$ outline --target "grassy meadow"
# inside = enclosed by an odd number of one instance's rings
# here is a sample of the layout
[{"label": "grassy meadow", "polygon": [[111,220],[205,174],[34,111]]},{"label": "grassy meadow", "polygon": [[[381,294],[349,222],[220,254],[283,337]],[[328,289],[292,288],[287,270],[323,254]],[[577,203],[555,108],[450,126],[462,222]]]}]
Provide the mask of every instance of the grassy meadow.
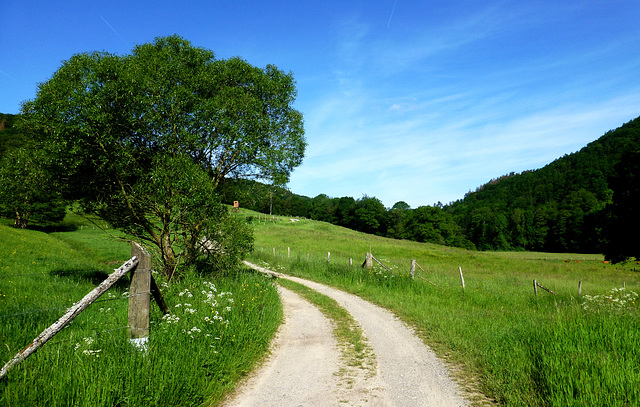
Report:
[{"label": "grassy meadow", "polygon": [[[474,252],[428,244],[379,238],[324,223],[301,219],[297,221],[242,212],[238,215],[249,217],[255,226],[255,248],[250,260],[290,274],[315,280],[352,292],[392,310],[415,328],[430,346],[451,365],[461,385],[470,392],[479,391],[500,405],[517,406],[640,406],[640,300],[636,297],[640,289],[640,266],[634,262],[621,265],[606,264],[599,255],[510,252]],[[375,257],[392,270],[388,272],[375,263],[372,270],[361,269],[369,247]],[[415,281],[408,277],[412,258],[418,262]],[[533,279],[556,294],[539,289],[536,297],[533,287]],[[466,289],[462,289],[459,268],[463,271]],[[476,397],[476,404],[486,403],[487,399]],[[581,281],[581,296],[577,291]]]},{"label": "grassy meadow", "polygon": [[[149,347],[146,352],[135,349],[127,340],[128,286],[129,278],[125,277],[58,334],[0,381],[0,406],[185,406],[216,405],[256,363],[265,353],[269,343],[282,318],[282,310],[275,287],[270,280],[248,270],[220,276],[188,276],[180,281],[166,282],[155,276],[172,313],[165,317],[152,301]],[[65,312],[131,256],[129,244],[94,227],[83,219],[70,215],[56,231],[19,230],[6,226],[10,221],[0,221],[0,364],[6,363]]]},{"label": "grassy meadow", "polygon": [[[512,406],[631,406],[640,404],[640,299],[640,264],[606,265],[598,255],[514,252],[502,253],[478,252],[376,237],[319,222],[270,217],[247,211],[239,212],[255,229],[255,249],[249,260],[294,275],[316,280],[357,294],[390,309],[413,326],[428,344],[450,364],[460,384],[472,393],[479,391],[498,404]],[[126,339],[128,278],[124,278],[50,341],[0,381],[0,406],[179,406],[216,405],[263,356],[283,316],[274,281],[247,270],[212,276],[191,274],[180,281],[167,282],[156,276],[172,313],[166,317],[152,304],[150,343],[146,353],[133,348]],[[63,225],[47,231],[13,229],[0,220],[0,361],[3,365],[130,256],[130,245],[115,232],[105,233],[83,219],[69,215]],[[362,360],[366,347],[349,318],[328,299],[291,284],[337,322],[336,334],[353,345],[353,361]],[[372,271],[360,267],[370,247],[375,257],[392,270],[388,272],[375,263]],[[533,279],[556,293],[533,291]],[[408,276],[412,258],[418,262],[415,281]],[[462,290],[459,267],[463,270],[466,288]],[[487,398],[476,396],[476,405],[487,403]]]}]

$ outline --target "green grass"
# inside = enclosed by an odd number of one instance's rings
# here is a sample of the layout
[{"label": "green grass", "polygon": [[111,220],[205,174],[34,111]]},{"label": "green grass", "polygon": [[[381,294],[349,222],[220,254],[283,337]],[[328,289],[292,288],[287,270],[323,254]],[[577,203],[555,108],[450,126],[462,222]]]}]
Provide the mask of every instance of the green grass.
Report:
[{"label": "green grass", "polygon": [[[152,304],[151,331],[148,352],[142,352],[132,347],[126,337],[128,276],[124,278],[45,345],[0,381],[0,406],[192,406],[217,404],[263,356],[283,315],[276,289],[271,281],[248,270],[214,276],[190,276],[168,285],[155,275],[172,313],[170,318],[164,318],[156,306]],[[69,216],[65,226],[49,233],[33,230],[18,230],[0,223],[0,363],[4,364],[63,314],[66,309],[85,295],[131,256],[129,244],[105,233],[80,218]]]},{"label": "green grass", "polygon": [[[306,220],[291,223],[288,217],[273,222],[255,223],[256,247],[251,259],[281,271],[329,284],[357,294],[389,309],[417,328],[424,340],[454,367],[463,386],[479,390],[502,405],[517,406],[639,405],[640,397],[640,301],[632,295],[640,291],[640,268],[635,262],[622,265],[603,264],[602,256],[595,255],[512,252],[504,253],[485,253],[369,236],[327,224]],[[394,271],[388,272],[377,266],[371,271],[359,268],[370,246],[375,256]],[[541,290],[534,296],[533,279],[557,293],[553,296]],[[408,277],[412,258],[426,271],[417,270],[415,281]],[[463,270],[466,288],[462,290],[458,266]],[[582,281],[582,295],[578,295],[578,281]],[[327,252],[331,252],[331,262],[327,264]],[[349,258],[353,258],[353,267],[348,266]]]},{"label": "green grass", "polygon": [[[609,265],[596,255],[533,253],[483,253],[369,236],[319,222],[282,218],[272,222],[255,222],[256,248],[250,259],[292,274],[320,281],[350,291],[388,308],[415,327],[436,352],[456,367],[461,383],[471,383],[504,406],[637,405],[640,399],[640,303],[631,293],[640,292],[639,264]],[[216,405],[264,354],[283,313],[272,281],[247,270],[209,277],[191,276],[161,288],[173,312],[171,319],[164,319],[155,305],[152,309],[150,346],[147,353],[136,350],[126,340],[127,301],[122,299],[127,289],[127,279],[111,289],[41,349],[9,373],[0,384],[0,406],[63,406]],[[17,230],[0,223],[0,363],[7,361],[130,256],[130,245],[104,233],[81,218],[70,216],[58,231]],[[358,343],[358,335],[342,310],[323,296],[306,291],[305,296],[345,324],[345,340]],[[389,273],[376,266],[372,271],[359,268],[370,246],[374,255],[394,271]],[[555,296],[541,291],[536,298],[533,293],[532,279],[557,292]],[[407,277],[412,258],[426,271],[418,269],[416,281]],[[458,267],[463,267],[466,289],[461,288]],[[577,295],[578,281],[582,281],[582,296]]]}]

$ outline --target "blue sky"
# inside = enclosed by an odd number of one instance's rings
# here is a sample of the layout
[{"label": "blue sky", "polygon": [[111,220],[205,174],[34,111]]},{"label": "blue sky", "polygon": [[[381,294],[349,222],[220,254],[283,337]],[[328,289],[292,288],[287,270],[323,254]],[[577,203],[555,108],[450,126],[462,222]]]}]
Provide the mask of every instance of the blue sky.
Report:
[{"label": "blue sky", "polygon": [[295,107],[304,114],[308,146],[304,163],[293,172],[289,186],[293,192],[312,197],[322,193],[335,197],[377,196],[388,208],[401,199],[414,207],[462,199],[465,193],[503,174],[539,168],[560,157],[575,151],[640,114],[640,0],[569,1],[411,1],[405,0],[333,1],[134,1],[33,1],[1,0],[0,49],[0,113],[18,113],[22,101],[34,98],[38,82],[46,81],[72,54],[96,50],[127,55],[135,45],[152,41],[155,37],[178,34],[199,46],[213,50],[219,58],[239,56],[260,68],[270,63],[294,74],[299,92]]}]

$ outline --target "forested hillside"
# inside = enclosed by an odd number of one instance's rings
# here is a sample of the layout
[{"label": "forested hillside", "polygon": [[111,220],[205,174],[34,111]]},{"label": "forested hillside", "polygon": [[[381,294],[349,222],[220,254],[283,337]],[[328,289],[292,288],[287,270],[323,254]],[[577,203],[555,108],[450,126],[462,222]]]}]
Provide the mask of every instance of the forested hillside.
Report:
[{"label": "forested hillside", "polygon": [[568,252],[601,252],[604,238],[602,231],[606,220],[603,208],[612,201],[613,192],[609,185],[612,176],[616,175],[615,167],[620,161],[623,154],[638,150],[640,143],[640,118],[636,118],[617,129],[609,132],[577,152],[558,159],[541,169],[520,174],[511,174],[491,181],[469,194],[462,200],[453,203],[445,208],[463,229],[467,237],[481,250],[498,250],[521,249],[540,251]]}]

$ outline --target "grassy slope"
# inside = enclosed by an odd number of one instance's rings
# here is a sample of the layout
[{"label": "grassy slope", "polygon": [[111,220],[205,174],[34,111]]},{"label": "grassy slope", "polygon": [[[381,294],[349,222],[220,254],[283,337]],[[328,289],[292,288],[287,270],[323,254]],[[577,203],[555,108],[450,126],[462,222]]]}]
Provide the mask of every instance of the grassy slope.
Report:
[{"label": "grassy slope", "polygon": [[[256,244],[253,260],[266,262],[294,274],[341,287],[391,309],[418,329],[424,338],[438,353],[457,365],[467,377],[476,377],[481,391],[505,405],[633,405],[640,402],[640,373],[637,368],[640,358],[640,334],[639,301],[629,297],[640,290],[640,267],[634,263],[621,266],[604,264],[601,256],[591,255],[514,252],[504,253],[483,253],[369,236],[327,224],[305,220],[293,223],[286,217],[274,222],[255,222]],[[359,268],[371,245],[374,255],[395,271],[393,275],[376,268],[370,273]],[[416,274],[433,282],[435,286],[419,278],[412,282],[407,276],[412,258],[425,269]],[[534,279],[557,293],[555,297],[542,291],[535,298],[532,283]],[[610,289],[621,288],[624,283],[629,301],[623,305],[622,291],[611,293]],[[458,266],[463,268],[466,290],[462,291]],[[582,296],[578,296],[578,281],[582,281]],[[327,252],[331,252],[331,266],[327,266]],[[352,269],[347,266],[350,257],[354,259]],[[287,247],[292,255],[287,259]]]},{"label": "grassy slope", "polygon": [[[165,298],[172,309],[172,320],[164,320],[157,307],[152,305],[150,347],[147,354],[135,351],[126,340],[127,300],[123,298],[128,286],[128,277],[111,289],[59,334],[0,381],[0,406],[126,406],[157,405],[186,406],[217,403],[264,354],[282,316],[278,295],[272,283],[251,272],[223,276],[189,277],[162,288]],[[17,230],[0,221],[0,364],[6,362],[64,313],[65,309],[88,293],[109,273],[130,257],[130,245],[113,238],[80,219],[71,218],[73,226],[84,225],[82,229],[69,228],[65,231],[46,233],[33,230]]]}]

